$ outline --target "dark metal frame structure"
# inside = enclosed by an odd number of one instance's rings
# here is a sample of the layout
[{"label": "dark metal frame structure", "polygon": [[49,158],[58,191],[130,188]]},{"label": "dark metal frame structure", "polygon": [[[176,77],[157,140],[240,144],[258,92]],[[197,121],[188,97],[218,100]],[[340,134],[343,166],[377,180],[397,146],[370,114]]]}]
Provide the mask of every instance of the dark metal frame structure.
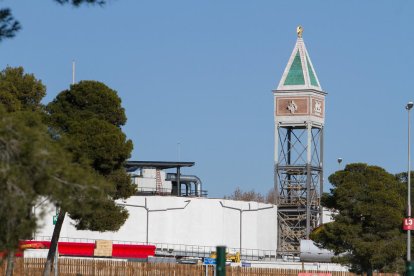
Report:
[{"label": "dark metal frame structure", "polygon": [[156,161],[127,161],[125,165],[125,167],[129,172],[134,171],[138,169],[147,168],[151,168],[158,169],[162,170],[175,168],[177,177],[176,182],[177,183],[175,189],[173,188],[177,196],[181,196],[181,179],[180,181],[181,172],[180,172],[182,167],[190,167],[194,166],[195,162],[178,162]]},{"label": "dark metal frame structure", "polygon": [[278,157],[275,166],[275,188],[277,197],[275,202],[278,206],[278,219],[279,223],[278,236],[278,251],[286,253],[299,254],[300,239],[308,239],[312,229],[318,226],[322,218],[322,209],[320,205],[320,200],[323,190],[323,126],[312,122],[306,122],[302,124],[293,124],[279,123],[276,130],[278,142],[277,143],[277,151]]}]

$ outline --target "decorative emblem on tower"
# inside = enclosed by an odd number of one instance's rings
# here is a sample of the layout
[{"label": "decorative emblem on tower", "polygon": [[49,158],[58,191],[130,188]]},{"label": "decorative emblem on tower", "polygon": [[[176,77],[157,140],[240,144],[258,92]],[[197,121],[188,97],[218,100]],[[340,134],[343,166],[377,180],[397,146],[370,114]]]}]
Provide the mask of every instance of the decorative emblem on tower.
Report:
[{"label": "decorative emblem on tower", "polygon": [[297,111],[298,107],[296,103],[292,100],[289,103],[289,105],[287,107],[288,110],[293,114]]},{"label": "decorative emblem on tower", "polygon": [[322,105],[320,101],[316,100],[315,103],[314,112],[318,114],[319,115],[321,114],[322,110]]}]

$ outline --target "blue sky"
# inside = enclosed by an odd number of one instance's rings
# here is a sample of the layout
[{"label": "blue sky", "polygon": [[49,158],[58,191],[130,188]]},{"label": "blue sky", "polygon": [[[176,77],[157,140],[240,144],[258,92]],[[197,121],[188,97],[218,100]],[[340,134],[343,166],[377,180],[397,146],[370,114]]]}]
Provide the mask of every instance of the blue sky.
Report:
[{"label": "blue sky", "polygon": [[273,187],[273,100],[271,90],[276,88],[296,41],[296,25],[304,25],[304,40],[323,89],[327,92],[325,140],[325,179],[338,168],[337,157],[343,157],[343,163],[364,162],[381,166],[393,173],[407,170],[407,113],[403,106],[410,100],[414,100],[414,53],[413,49],[414,1],[394,1],[322,1],[230,0],[226,1],[168,0],[111,0],[104,8],[86,6],[79,8],[61,6],[50,0],[37,1],[3,0],[0,5],[11,8],[24,27],[16,38],[0,42],[0,69],[9,66],[23,66],[27,72],[35,74],[47,87],[46,103],[69,86],[71,79],[71,63],[74,58],[77,65],[76,80],[100,80],[119,92],[128,116],[125,132],[134,143],[133,160],[194,161],[197,165],[182,172],[199,176],[212,198],[230,194],[236,187],[265,193]]}]

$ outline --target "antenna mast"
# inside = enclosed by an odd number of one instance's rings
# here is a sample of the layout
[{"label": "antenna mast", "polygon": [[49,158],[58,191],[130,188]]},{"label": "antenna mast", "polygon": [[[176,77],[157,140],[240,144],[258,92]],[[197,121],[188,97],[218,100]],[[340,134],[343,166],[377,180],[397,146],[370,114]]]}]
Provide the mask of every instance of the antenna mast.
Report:
[{"label": "antenna mast", "polygon": [[72,85],[75,84],[75,60],[73,60],[72,63]]}]

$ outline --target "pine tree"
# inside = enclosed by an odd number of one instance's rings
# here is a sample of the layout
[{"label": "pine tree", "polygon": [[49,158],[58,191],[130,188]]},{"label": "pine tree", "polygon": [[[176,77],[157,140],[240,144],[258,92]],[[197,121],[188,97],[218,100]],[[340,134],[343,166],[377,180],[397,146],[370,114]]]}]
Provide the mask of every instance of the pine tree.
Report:
[{"label": "pine tree", "polygon": [[390,174],[380,167],[358,163],[347,165],[344,170],[338,171],[330,176],[329,180],[333,187],[330,194],[325,194],[322,199],[322,205],[335,210],[334,221],[330,223],[325,224],[312,233],[311,238],[321,247],[333,250],[336,255],[335,260],[341,263],[350,265],[354,272],[367,272],[370,276],[374,270],[385,272],[401,272],[404,263],[402,258],[405,251],[405,237],[401,229],[401,223],[404,215],[405,205],[403,198],[404,188],[394,175]]},{"label": "pine tree", "polygon": [[113,231],[118,230],[128,217],[128,213],[123,207],[116,205],[114,200],[120,198],[127,198],[135,193],[135,189],[124,167],[124,163],[130,156],[132,149],[132,143],[122,131],[121,126],[125,124],[126,120],[125,112],[121,105],[121,101],[116,92],[102,83],[95,81],[81,81],[80,83],[72,85],[69,90],[62,91],[46,108],[48,115],[48,123],[59,136],[59,140],[66,150],[71,153],[73,158],[72,162],[89,168],[104,179],[110,185],[100,188],[107,196],[96,200],[84,194],[78,196],[78,205],[73,208],[61,209],[53,234],[52,241],[44,271],[44,275],[49,275],[62,225],[66,211],[75,222],[76,229],[86,229],[96,231]]}]

